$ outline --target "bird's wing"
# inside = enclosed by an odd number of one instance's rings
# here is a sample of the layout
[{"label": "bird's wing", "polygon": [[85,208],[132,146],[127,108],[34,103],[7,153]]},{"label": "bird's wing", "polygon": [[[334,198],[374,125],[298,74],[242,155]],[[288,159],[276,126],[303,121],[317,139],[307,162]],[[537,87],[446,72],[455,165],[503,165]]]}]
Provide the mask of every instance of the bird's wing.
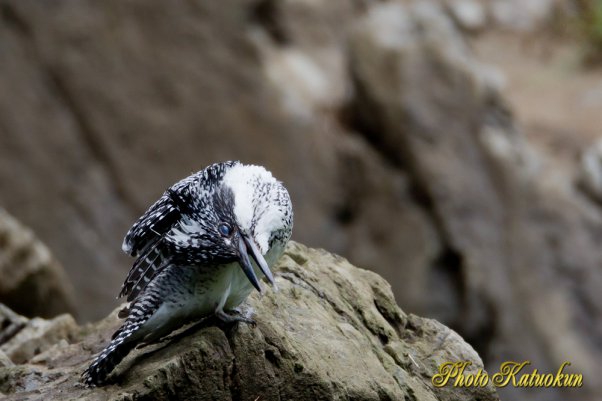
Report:
[{"label": "bird's wing", "polygon": [[225,162],[214,164],[199,172],[181,180],[168,189],[143,215],[132,227],[125,236],[122,247],[123,251],[137,258],[122,286],[119,297],[126,296],[128,301],[133,300],[147,285],[155,276],[171,263],[173,256],[171,252],[173,248],[170,242],[170,235],[182,220],[183,215],[190,214],[191,198],[200,196],[202,191],[206,190],[214,183],[222,179],[226,171],[239,162]]},{"label": "bird's wing", "polygon": [[165,234],[159,238],[142,254],[138,256],[133,266],[130,270],[127,277],[122,286],[119,297],[127,296],[127,301],[133,301],[137,296],[158,273],[168,266],[171,260],[165,241]]},{"label": "bird's wing", "polygon": [[179,192],[183,191],[193,183],[198,173],[178,182],[164,193],[139,219],[129,230],[124,239],[122,246],[123,251],[131,256],[138,257],[144,254],[166,234],[181,217],[181,213],[170,194],[174,192]]}]

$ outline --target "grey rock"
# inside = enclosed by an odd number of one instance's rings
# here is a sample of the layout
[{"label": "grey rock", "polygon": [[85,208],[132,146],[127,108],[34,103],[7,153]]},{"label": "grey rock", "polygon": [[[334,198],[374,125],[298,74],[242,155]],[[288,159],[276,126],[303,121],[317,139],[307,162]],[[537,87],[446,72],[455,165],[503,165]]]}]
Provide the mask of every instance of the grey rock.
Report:
[{"label": "grey rock", "polygon": [[445,3],[455,21],[465,30],[469,32],[477,32],[486,28],[487,22],[487,8],[483,1],[475,0],[450,0]]},{"label": "grey rock", "polygon": [[179,399],[252,400],[331,400],[346,399],[369,400],[395,399],[440,400],[465,399],[499,400],[493,387],[451,390],[433,386],[430,379],[441,362],[464,360],[472,362],[471,373],[482,366],[479,356],[458,334],[438,322],[403,313],[396,305],[389,285],[375,273],[356,268],[340,257],[321,250],[311,249],[294,242],[289,244],[277,268],[278,292],[268,292],[262,297],[253,294],[245,307],[254,314],[258,326],[239,325],[232,327],[209,326],[186,329],[168,343],[135,351],[118,369],[118,383],[101,388],[87,389],[77,384],[80,374],[95,352],[100,350],[118,324],[117,310],[104,320],[83,329],[72,328],[70,344],[64,341],[25,364],[0,368],[0,390],[7,394],[6,399],[47,399],[114,400],[147,399],[160,400]]},{"label": "grey rock", "polygon": [[76,331],[77,326],[72,316],[64,314],[50,320],[46,320],[42,318],[34,318],[28,321],[14,336],[4,343],[0,344],[0,350],[14,363],[19,364],[30,360],[36,355],[45,351],[63,339],[69,339],[72,334]]},{"label": "grey rock", "polygon": [[[500,95],[479,76],[480,70],[470,63],[470,53],[463,40],[447,40],[458,36],[436,7],[422,5],[408,8],[389,4],[374,9],[356,29],[351,48],[356,88],[353,109],[359,118],[357,123],[394,163],[402,164],[410,172],[418,191],[429,207],[442,244],[443,263],[430,265],[430,277],[441,279],[430,288],[428,282],[420,287],[425,295],[444,291],[441,301],[430,295],[428,309],[442,320],[457,328],[481,353],[490,369],[509,359],[530,360],[539,370],[554,371],[568,358],[579,372],[600,371],[602,358],[600,348],[582,339],[602,337],[602,327],[593,316],[602,307],[602,299],[593,289],[602,284],[602,273],[598,268],[602,255],[596,243],[602,234],[600,213],[573,191],[570,174],[560,175],[552,168],[541,168],[545,157],[530,147],[515,125]],[[590,383],[576,396],[589,400],[597,392],[598,384]],[[520,390],[508,388],[500,391],[510,397],[516,397]],[[537,396],[550,398],[550,393],[526,392],[531,400]],[[427,25],[436,25],[439,29],[424,30]]]},{"label": "grey rock", "polygon": [[62,267],[51,254],[48,248],[35,237],[31,230],[21,224],[4,209],[0,208],[0,302],[8,305],[19,313],[29,316],[36,316],[51,317],[63,312],[74,312],[73,297],[73,289]]},{"label": "grey rock", "polygon": [[522,31],[534,31],[549,22],[554,12],[559,9],[563,2],[556,0],[487,0],[485,3],[488,7],[491,18],[497,26],[507,29]]},{"label": "grey rock", "polygon": [[14,365],[14,364],[10,358],[2,351],[0,351],[0,367],[13,367]]},{"label": "grey rock", "polygon": [[578,183],[584,191],[596,201],[598,202],[602,202],[602,139],[598,139],[589,147],[582,152],[580,159],[580,168],[578,176]]},{"label": "grey rock", "polygon": [[[479,352],[491,371],[508,359],[530,359],[540,371],[555,371],[566,358],[581,372],[602,371],[600,350],[602,297],[600,206],[575,189],[574,175],[530,148],[498,90],[504,81],[476,60],[445,8],[436,2],[317,1],[143,2],[63,0],[51,3],[32,0],[3,0],[0,45],[4,56],[0,69],[0,202],[37,233],[64,265],[74,283],[80,315],[87,320],[103,317],[118,303],[113,299],[132,262],[119,251],[121,238],[137,217],[174,181],[217,160],[236,159],[265,165],[288,186],[296,209],[295,239],[347,256],[353,264],[379,272],[390,282],[398,301],[406,311],[434,317],[461,333]],[[582,389],[568,396],[560,392],[517,392],[507,397],[535,400],[598,400]],[[493,20],[489,2],[483,2]]]},{"label": "grey rock", "polygon": [[[75,286],[78,311],[84,320],[99,318],[116,306],[115,296],[132,262],[120,250],[121,239],[131,224],[171,183],[217,160],[236,159],[264,165],[286,184],[296,208],[295,239],[349,256],[357,264],[375,269],[391,282],[397,294],[404,290],[402,265],[415,273],[437,255],[439,246],[428,216],[412,197],[412,185],[405,171],[385,163],[366,139],[339,123],[351,89],[346,54],[347,32],[369,4],[362,5],[340,0],[317,3],[300,2],[234,1],[225,6],[211,3],[171,4],[155,0],[143,3],[114,1],[91,3],[69,0],[50,5],[41,1],[4,1],[0,40],[9,62],[0,64],[0,122],[5,146],[0,146],[0,203],[36,232],[63,264]],[[28,180],[14,176],[15,170]]]}]

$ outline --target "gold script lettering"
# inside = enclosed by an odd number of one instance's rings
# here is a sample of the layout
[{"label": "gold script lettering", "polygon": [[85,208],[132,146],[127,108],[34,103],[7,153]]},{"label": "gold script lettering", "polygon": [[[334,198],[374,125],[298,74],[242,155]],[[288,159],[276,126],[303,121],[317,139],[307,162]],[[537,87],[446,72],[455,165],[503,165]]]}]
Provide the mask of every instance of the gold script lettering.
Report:
[{"label": "gold script lettering", "polygon": [[516,376],[523,368],[531,363],[530,361],[525,361],[521,363],[512,361],[502,363],[499,372],[495,373],[492,377],[492,383],[497,387],[504,387],[508,385],[512,380],[512,385],[516,387],[518,383],[516,377]]},{"label": "gold script lettering", "polygon": [[442,387],[446,385],[450,379],[458,376],[460,368],[464,366],[467,362],[447,362],[439,365],[439,373],[435,374],[432,378],[432,384],[436,387]]}]

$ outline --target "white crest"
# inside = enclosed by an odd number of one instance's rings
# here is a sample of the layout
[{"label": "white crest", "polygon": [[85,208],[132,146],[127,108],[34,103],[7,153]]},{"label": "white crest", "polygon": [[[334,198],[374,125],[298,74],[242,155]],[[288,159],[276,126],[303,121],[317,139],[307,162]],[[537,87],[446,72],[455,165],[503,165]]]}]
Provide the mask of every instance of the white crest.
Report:
[{"label": "white crest", "polygon": [[224,184],[231,188],[234,196],[234,211],[239,227],[253,236],[261,252],[265,255],[268,251],[270,237],[275,230],[282,229],[285,221],[285,210],[291,206],[287,203],[283,205],[283,201],[290,202],[288,194],[282,185],[264,167],[253,165],[245,165],[239,164],[231,168],[224,176]]}]

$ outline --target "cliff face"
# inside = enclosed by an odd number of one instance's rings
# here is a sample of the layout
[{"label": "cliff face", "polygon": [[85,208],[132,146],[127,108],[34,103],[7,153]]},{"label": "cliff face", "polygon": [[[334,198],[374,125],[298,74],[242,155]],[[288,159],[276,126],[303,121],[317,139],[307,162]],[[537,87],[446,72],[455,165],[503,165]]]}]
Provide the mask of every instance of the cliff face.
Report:
[{"label": "cliff face", "polygon": [[115,312],[100,322],[78,328],[67,314],[51,320],[20,318],[6,310],[0,311],[3,327],[19,327],[0,344],[0,391],[7,399],[156,400],[184,399],[231,400],[442,400],[475,399],[491,401],[499,399],[492,387],[473,389],[436,388],[430,382],[440,363],[452,361],[472,361],[471,373],[483,367],[479,356],[458,334],[438,322],[403,313],[396,305],[389,284],[374,273],[354,267],[341,257],[292,242],[276,268],[279,292],[268,291],[262,298],[254,294],[245,305],[246,311],[253,314],[258,325],[216,326],[209,322],[180,331],[168,342],[134,351],[118,368],[117,384],[95,389],[86,389],[78,385],[79,376],[94,354],[102,349],[119,323]]}]

